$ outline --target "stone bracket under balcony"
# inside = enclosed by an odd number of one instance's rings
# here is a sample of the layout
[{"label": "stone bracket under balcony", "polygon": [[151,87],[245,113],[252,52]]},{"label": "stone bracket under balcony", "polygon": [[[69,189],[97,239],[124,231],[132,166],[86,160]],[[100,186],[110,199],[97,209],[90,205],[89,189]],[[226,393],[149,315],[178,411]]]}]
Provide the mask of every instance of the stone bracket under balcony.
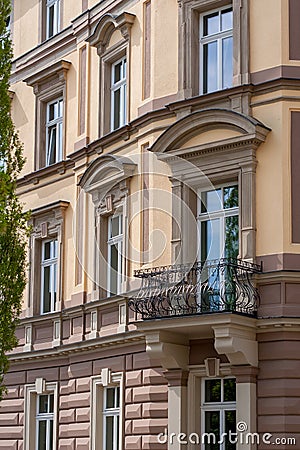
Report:
[{"label": "stone bracket under balcony", "polygon": [[150,358],[157,361],[159,360],[165,370],[181,369],[188,370],[189,352],[189,341],[193,339],[198,339],[213,338],[216,351],[221,355],[225,353],[231,365],[236,366],[247,366],[258,367],[258,345],[256,339],[256,335],[257,319],[241,315],[233,314],[224,314],[220,314],[200,316],[176,317],[171,318],[166,321],[159,320],[147,321],[139,321],[135,322],[138,330],[144,334],[146,342],[146,350]]}]

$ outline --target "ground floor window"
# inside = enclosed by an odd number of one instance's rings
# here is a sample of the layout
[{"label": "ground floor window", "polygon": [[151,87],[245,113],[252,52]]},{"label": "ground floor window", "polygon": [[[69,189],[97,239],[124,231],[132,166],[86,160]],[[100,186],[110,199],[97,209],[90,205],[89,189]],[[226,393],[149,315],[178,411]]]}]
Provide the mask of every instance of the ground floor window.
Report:
[{"label": "ground floor window", "polygon": [[230,432],[235,433],[236,429],[236,383],[234,378],[213,378],[209,379],[203,379],[202,384],[202,403],[201,407],[202,433],[206,433],[202,448],[204,450],[236,450],[236,445],[234,439],[230,439]]},{"label": "ground floor window", "polygon": [[103,409],[103,450],[118,450],[119,448],[120,407],[120,386],[117,387],[106,387],[104,390],[104,394],[103,398],[104,402]]}]

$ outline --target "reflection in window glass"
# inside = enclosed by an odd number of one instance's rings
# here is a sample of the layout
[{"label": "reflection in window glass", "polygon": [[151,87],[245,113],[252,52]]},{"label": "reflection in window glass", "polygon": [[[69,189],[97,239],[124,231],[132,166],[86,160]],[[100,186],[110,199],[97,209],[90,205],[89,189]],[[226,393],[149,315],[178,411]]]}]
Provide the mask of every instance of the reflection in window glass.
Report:
[{"label": "reflection in window glass", "polygon": [[206,94],[220,89],[231,88],[233,80],[233,27],[232,18],[233,20],[232,8],[224,8],[213,13],[205,14],[200,17],[200,62],[201,66],[199,71],[200,75],[200,81],[201,93]]},{"label": "reflection in window glass", "polygon": [[[204,428],[204,432],[208,434],[211,433],[211,438],[208,442],[208,436],[204,444],[205,450],[236,450],[236,444],[230,443],[228,437],[229,431],[236,432],[236,382],[234,378],[217,378],[215,379],[204,380],[204,396],[201,409],[203,417],[202,421]],[[227,432],[227,438],[223,439],[219,439],[223,435],[224,437]]]},{"label": "reflection in window glass", "polygon": [[104,389],[103,398],[103,418],[104,424],[103,428],[104,432],[103,437],[103,447],[107,450],[118,450],[119,446],[119,434],[120,398],[120,391],[119,387],[115,386],[116,387],[108,387]]}]

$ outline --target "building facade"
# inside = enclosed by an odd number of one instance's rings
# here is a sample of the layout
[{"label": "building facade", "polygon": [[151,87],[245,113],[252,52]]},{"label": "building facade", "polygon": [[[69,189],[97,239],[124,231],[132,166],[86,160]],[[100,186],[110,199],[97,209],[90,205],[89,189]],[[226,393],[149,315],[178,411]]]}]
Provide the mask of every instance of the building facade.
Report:
[{"label": "building facade", "polygon": [[28,249],[28,280],[18,334],[19,345],[10,355],[10,369],[5,379],[8,391],[0,406],[0,448],[8,450],[134,450],[146,449],[264,450],[271,444],[280,449],[300,447],[300,330],[300,177],[300,55],[299,0],[14,0],[10,25],[14,54],[11,82],[12,113],[27,160],[17,188],[26,210],[31,210],[32,231]]}]

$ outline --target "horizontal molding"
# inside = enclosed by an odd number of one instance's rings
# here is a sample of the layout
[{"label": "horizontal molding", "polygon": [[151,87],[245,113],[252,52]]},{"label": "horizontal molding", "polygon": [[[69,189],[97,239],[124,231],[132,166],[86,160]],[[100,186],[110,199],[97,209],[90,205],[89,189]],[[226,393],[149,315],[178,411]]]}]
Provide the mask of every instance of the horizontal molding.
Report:
[{"label": "horizontal molding", "polygon": [[255,85],[281,78],[295,79],[295,80],[300,78],[300,66],[294,66],[280,65],[282,66],[277,66],[266,69],[256,72],[251,73],[250,76],[251,83]]},{"label": "horizontal molding", "polygon": [[257,263],[260,264],[262,263],[263,268],[263,272],[284,271],[295,271],[300,272],[300,254],[288,253],[282,253],[278,254],[273,254],[261,256],[257,256]]}]

